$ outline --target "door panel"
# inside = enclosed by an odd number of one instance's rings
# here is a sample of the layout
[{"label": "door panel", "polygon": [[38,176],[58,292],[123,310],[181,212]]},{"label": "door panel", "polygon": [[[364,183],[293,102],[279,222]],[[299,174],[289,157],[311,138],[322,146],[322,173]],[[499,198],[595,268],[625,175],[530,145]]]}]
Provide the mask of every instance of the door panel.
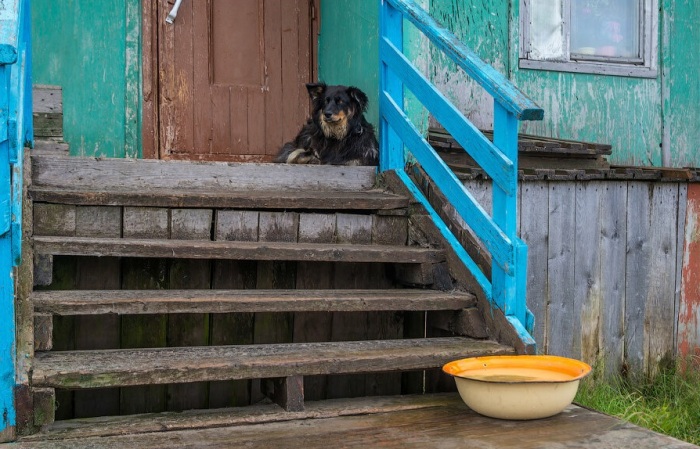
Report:
[{"label": "door panel", "polygon": [[[174,24],[167,24],[159,19],[158,26],[159,156],[165,159],[221,160],[238,161],[270,161],[284,141],[292,139],[309,114],[309,103],[304,84],[312,80],[313,73],[314,41],[312,37],[312,2],[307,0],[184,0]],[[156,14],[162,19],[168,14],[171,4],[163,1]]]}]

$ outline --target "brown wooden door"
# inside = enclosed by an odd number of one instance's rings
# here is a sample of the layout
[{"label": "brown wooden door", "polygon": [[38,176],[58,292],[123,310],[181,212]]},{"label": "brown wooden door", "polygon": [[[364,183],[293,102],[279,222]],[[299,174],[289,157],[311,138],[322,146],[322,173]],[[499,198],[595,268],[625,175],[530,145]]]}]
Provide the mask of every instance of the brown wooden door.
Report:
[{"label": "brown wooden door", "polygon": [[309,101],[304,85],[314,77],[315,25],[312,19],[316,0],[184,0],[173,25],[164,21],[174,1],[158,1],[156,7],[143,7],[145,12],[155,17],[156,25],[151,31],[145,24],[145,35],[151,34],[151,54],[157,53],[157,61],[150,61],[154,86],[144,85],[144,103],[155,100],[149,93],[149,87],[158,94],[149,116],[148,104],[144,115],[144,156],[149,157],[148,145],[152,146],[150,158],[237,161],[270,161],[285,141],[292,139],[308,115]]}]

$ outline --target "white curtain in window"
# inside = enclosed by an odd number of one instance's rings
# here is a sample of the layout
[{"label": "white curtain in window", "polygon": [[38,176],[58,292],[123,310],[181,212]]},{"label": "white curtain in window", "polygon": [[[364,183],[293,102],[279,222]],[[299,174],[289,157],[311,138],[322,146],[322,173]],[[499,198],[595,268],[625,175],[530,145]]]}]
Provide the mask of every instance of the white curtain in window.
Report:
[{"label": "white curtain in window", "polygon": [[564,34],[563,5],[563,0],[530,0],[530,4],[529,31],[530,35],[529,50],[529,59],[536,60],[564,60],[567,58]]}]

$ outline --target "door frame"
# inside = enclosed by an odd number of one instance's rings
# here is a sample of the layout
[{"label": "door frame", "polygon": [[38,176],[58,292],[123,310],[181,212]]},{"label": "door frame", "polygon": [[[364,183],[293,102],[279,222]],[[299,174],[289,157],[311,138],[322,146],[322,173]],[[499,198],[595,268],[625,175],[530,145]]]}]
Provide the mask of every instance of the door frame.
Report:
[{"label": "door frame", "polygon": [[[143,0],[142,5],[142,145],[142,157],[146,159],[160,159],[159,148],[160,143],[159,134],[159,78],[158,33],[161,25],[158,20],[159,1],[149,1]],[[309,13],[311,20],[311,40],[313,48],[310,64],[310,72],[313,80],[318,80],[318,38],[320,27],[320,0],[308,0]],[[166,0],[171,7],[174,2],[171,0]],[[202,1],[200,0],[184,0],[188,1]]]}]

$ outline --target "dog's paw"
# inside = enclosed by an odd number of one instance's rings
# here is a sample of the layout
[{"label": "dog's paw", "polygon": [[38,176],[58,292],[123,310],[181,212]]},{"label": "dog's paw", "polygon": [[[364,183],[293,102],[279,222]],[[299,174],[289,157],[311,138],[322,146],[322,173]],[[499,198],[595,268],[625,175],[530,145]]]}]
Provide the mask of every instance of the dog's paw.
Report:
[{"label": "dog's paw", "polygon": [[320,159],[318,155],[315,151],[299,148],[290,153],[287,158],[286,162],[292,164],[312,164],[317,165],[321,163]]}]

